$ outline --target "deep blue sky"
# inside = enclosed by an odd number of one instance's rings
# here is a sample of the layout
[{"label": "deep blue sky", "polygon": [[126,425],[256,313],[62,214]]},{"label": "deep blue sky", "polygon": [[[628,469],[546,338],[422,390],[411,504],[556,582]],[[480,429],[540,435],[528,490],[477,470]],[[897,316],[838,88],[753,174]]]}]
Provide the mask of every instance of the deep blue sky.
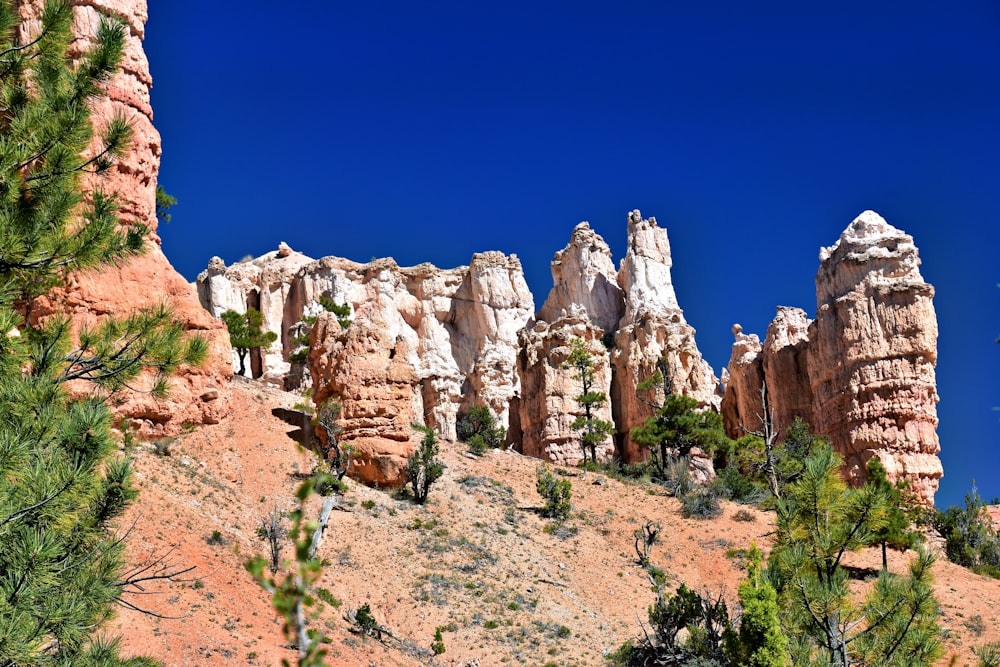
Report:
[{"label": "deep blue sky", "polygon": [[869,207],[916,238],[926,279],[938,289],[940,429],[945,474],[937,504],[960,503],[974,477],[984,498],[1000,495],[1000,345],[993,344],[1000,331],[1000,5],[996,1],[803,3],[599,2],[300,2],[152,0],[145,44],[154,80],[155,123],[164,138],[160,182],[180,200],[171,224],[160,229],[166,255],[191,280],[215,254],[230,262],[274,249],[281,240],[313,257],[334,254],[360,261],[392,255],[402,266],[428,261],[444,268],[467,264],[473,252],[496,249],[520,256],[538,308],[552,285],[548,264],[580,220],[587,220],[610,243],[617,263],[624,251],[627,211],[638,207],[670,232],[678,297],[703,353],[718,373],[728,361],[734,321],[762,336],[778,305],[800,306],[813,316],[818,249],[833,242],[856,215]]}]

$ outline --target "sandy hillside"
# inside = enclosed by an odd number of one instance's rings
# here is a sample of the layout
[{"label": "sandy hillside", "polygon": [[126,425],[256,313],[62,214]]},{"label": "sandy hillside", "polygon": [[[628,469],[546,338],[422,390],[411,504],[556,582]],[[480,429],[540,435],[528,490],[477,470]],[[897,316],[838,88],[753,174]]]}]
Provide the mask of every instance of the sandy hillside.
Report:
[{"label": "sandy hillside", "polygon": [[[330,665],[506,665],[602,665],[603,654],[638,634],[654,595],[636,560],[632,534],[646,521],[660,521],[663,538],[651,558],[671,576],[697,590],[719,592],[733,599],[742,571],[736,550],[769,542],[771,514],[750,509],[751,520],[733,520],[740,507],[726,504],[722,518],[710,521],[684,520],[675,501],[656,487],[623,483],[570,469],[574,513],[567,532],[546,530],[550,523],[535,512],[542,502],[534,489],[537,460],[498,450],[478,459],[465,457],[461,444],[443,443],[442,457],[449,467],[423,507],[353,483],[332,518],[320,552],[329,563],[320,584],[338,605],[324,603],[313,622],[329,636]],[[283,657],[295,661],[267,597],[243,569],[245,559],[266,551],[255,530],[271,508],[291,509],[298,480],[313,467],[314,456],[297,445],[302,430],[275,415],[291,409],[299,398],[259,384],[236,382],[233,416],[217,425],[200,427],[171,442],[137,444],[133,451],[141,496],[124,519],[130,563],[141,564],[163,556],[173,569],[196,566],[178,582],[150,581],[143,595],[127,595],[128,602],[161,615],[162,619],[123,608],[112,630],[123,635],[127,650],[154,655],[169,665],[278,665]],[[972,647],[998,638],[1000,583],[941,561],[936,566],[936,587],[944,624],[950,632],[944,664],[975,665]],[[345,613],[366,603],[389,634],[382,643],[355,635]],[[877,550],[854,556],[851,564],[862,571],[880,566]],[[442,627],[445,652],[437,657],[429,650],[436,627]],[[908,558],[893,553],[890,568],[902,572]]]}]

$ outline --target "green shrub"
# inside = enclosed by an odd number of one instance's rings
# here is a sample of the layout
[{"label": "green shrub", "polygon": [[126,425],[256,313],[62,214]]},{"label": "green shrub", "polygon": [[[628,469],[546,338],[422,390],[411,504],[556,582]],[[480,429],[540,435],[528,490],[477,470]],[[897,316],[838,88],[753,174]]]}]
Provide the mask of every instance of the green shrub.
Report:
[{"label": "green shrub", "polygon": [[742,474],[738,466],[730,465],[722,469],[712,482],[711,486],[720,497],[742,504],[756,505],[762,502],[768,495],[767,487],[760,482],[756,482]]},{"label": "green shrub", "polygon": [[987,507],[974,486],[966,498],[964,507],[952,506],[941,512],[937,512],[933,519],[933,525],[946,541],[946,555],[952,562],[971,569],[980,574],[1000,579],[1000,535],[993,525],[987,511]]},{"label": "green shrub", "polygon": [[570,502],[571,492],[571,483],[566,479],[558,480],[547,466],[539,466],[536,471],[537,480],[535,488],[545,501],[545,505],[541,512],[542,516],[562,521],[569,517],[571,506]]},{"label": "green shrub", "polygon": [[435,629],[434,640],[431,644],[431,649],[435,655],[442,655],[445,651],[445,647],[442,634],[443,626],[439,626]]},{"label": "green shrub", "polygon": [[380,626],[372,614],[369,604],[365,602],[355,613],[355,622],[361,633],[367,636],[379,636],[381,632]]},{"label": "green shrub", "polygon": [[979,660],[979,667],[1000,667],[1000,642],[992,642],[979,647],[975,649],[975,653]]},{"label": "green shrub", "polygon": [[681,498],[689,494],[694,485],[690,473],[690,459],[686,456],[670,460],[656,472],[659,481],[670,493],[676,497]]},{"label": "green shrub", "polygon": [[681,510],[683,518],[710,519],[718,517],[722,512],[717,493],[711,488],[695,488],[681,498]]},{"label": "green shrub", "polygon": [[336,609],[341,607],[342,601],[337,598],[328,590],[324,588],[316,588],[315,591],[318,598],[332,607]]},{"label": "green shrub", "polygon": [[467,443],[471,452],[478,455],[484,454],[490,449],[502,447],[506,439],[506,429],[496,423],[496,418],[487,406],[483,405],[473,406],[465,415],[460,417],[456,427],[458,439]]},{"label": "green shrub", "polygon": [[206,543],[213,546],[222,546],[228,543],[228,541],[222,534],[219,530],[213,530],[210,536],[206,538]]}]

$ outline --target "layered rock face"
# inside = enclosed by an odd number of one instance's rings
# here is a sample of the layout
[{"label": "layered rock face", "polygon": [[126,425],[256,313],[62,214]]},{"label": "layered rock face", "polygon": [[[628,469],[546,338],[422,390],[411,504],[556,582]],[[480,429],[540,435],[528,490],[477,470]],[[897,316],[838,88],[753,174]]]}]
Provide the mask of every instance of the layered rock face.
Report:
[{"label": "layered rock face", "polygon": [[408,359],[411,351],[402,336],[393,336],[376,303],[363,304],[349,328],[343,330],[332,313],[319,314],[311,335],[310,364],[318,379],[314,399],[318,406],[331,398],[341,402],[341,443],[354,449],[354,459],[350,471],[352,476],[366,483],[398,487],[406,483],[406,459],[414,450],[418,442],[411,424],[423,421],[423,409],[417,374]]},{"label": "layered rock face", "polygon": [[[594,370],[593,390],[610,395],[611,371],[607,351],[602,343],[603,330],[593,325],[581,309],[551,323],[539,322],[532,329],[522,332],[519,372],[521,378],[522,398],[519,404],[519,435],[522,454],[572,466],[577,465],[584,457],[579,431],[572,429],[573,421],[585,411],[576,399],[582,392],[581,381],[575,377],[576,371],[566,365],[574,338],[581,340],[590,354]],[[595,449],[598,460],[607,461],[615,457],[614,441],[610,437],[603,445]],[[592,412],[593,418],[612,422],[610,401]]]},{"label": "layered rock face", "polygon": [[[638,210],[628,214],[628,248],[618,273],[614,274],[610,248],[585,222],[575,228],[568,246],[556,254],[552,264],[554,286],[533,328],[522,336],[521,378],[523,394],[519,410],[523,452],[569,464],[580,460],[579,434],[569,427],[581,410],[574,398],[582,392],[579,380],[574,379],[572,370],[559,368],[568,353],[568,341],[574,337],[584,340],[592,352],[600,390],[608,394],[609,415],[599,417],[616,425],[615,443],[608,442],[603,451],[606,460],[616,453],[625,461],[639,461],[646,455],[631,439],[628,432],[651,415],[654,409],[637,395],[637,384],[653,374],[660,359],[665,357],[671,390],[696,398],[705,408],[717,408],[721,399],[717,379],[697,349],[693,330],[685,321],[674,292],[670,272],[672,261],[666,230],[658,226],[655,218],[643,219]],[[592,342],[603,340],[611,348],[610,353]],[[663,396],[645,396],[646,401],[661,401]],[[546,398],[528,400],[538,391]]]},{"label": "layered rock face", "polygon": [[849,477],[863,479],[867,459],[877,455],[892,478],[903,477],[912,481],[914,491],[931,503],[943,472],[938,455],[935,366],[937,355],[937,324],[933,301],[934,289],[924,281],[919,271],[920,259],[912,238],[889,224],[874,212],[866,211],[847,228],[835,245],[823,250],[817,280],[817,314],[811,335],[809,373],[814,399],[817,431],[828,433],[845,458]]},{"label": "layered rock face", "polygon": [[[179,432],[182,424],[215,423],[229,411],[229,342],[224,326],[201,309],[190,285],[174,270],[162,252],[156,230],[155,191],[161,151],[160,136],[153,126],[149,92],[152,82],[141,42],[148,11],[144,0],[74,0],[74,31],[78,38],[71,48],[76,55],[88,48],[100,22],[99,9],[121,20],[127,28],[125,51],[121,67],[106,87],[108,95],[92,101],[94,127],[100,127],[117,114],[123,114],[133,127],[133,139],[128,153],[105,175],[90,178],[87,187],[99,187],[118,194],[122,224],[142,223],[150,229],[145,254],[119,267],[103,267],[101,271],[71,275],[70,284],[42,306],[49,312],[66,312],[72,316],[76,325],[89,324],[106,315],[122,316],[138,308],[167,303],[188,331],[206,338],[210,345],[209,359],[202,368],[184,368],[172,379],[169,399],[157,402],[145,395],[132,395],[114,409],[120,415],[132,418],[141,435],[159,435]],[[22,40],[38,33],[43,2],[39,0],[15,0],[14,6],[22,20]]]},{"label": "layered rock face", "polygon": [[[813,412],[812,391],[808,374],[808,328],[811,322],[802,309],[779,306],[775,318],[770,324],[763,345],[756,334],[744,334],[740,325],[733,325],[735,340],[729,365],[729,373],[721,409],[730,436],[736,438],[748,432],[762,432],[764,413],[771,416],[773,426],[781,432],[799,416],[805,418]],[[775,383],[779,389],[771,389]]]},{"label": "layered rock face", "polygon": [[604,331],[613,332],[623,314],[625,305],[625,295],[618,283],[617,275],[609,246],[601,236],[592,230],[587,222],[582,222],[573,229],[569,245],[556,253],[551,263],[553,286],[544,305],[538,314],[538,319],[551,323],[569,314],[567,310],[582,310],[593,325]]},{"label": "layered rock face", "polygon": [[[503,425],[509,422],[511,402],[521,391],[516,369],[519,332],[532,316],[533,304],[518,258],[493,251],[474,255],[469,266],[441,270],[429,264],[401,268],[390,258],[362,264],[333,256],[314,261],[285,247],[258,259],[226,267],[217,259],[197,278],[198,293],[204,307],[216,314],[230,308],[242,312],[251,304],[264,314],[264,327],[280,337],[262,357],[261,375],[280,381],[288,371],[287,357],[295,345],[293,332],[305,316],[318,316],[316,328],[326,321],[319,342],[311,342],[309,365],[316,402],[331,398],[343,402],[343,441],[363,440],[365,456],[371,465],[365,481],[381,484],[400,483],[401,467],[417,441],[409,436],[414,420],[436,429],[443,438],[455,439],[458,415],[477,403],[489,405]],[[322,311],[320,297],[351,306],[352,314],[344,345],[331,344],[331,314]],[[375,419],[367,410],[377,401],[371,396],[392,397],[386,412]],[[403,416],[384,421],[389,413]],[[409,391],[414,395],[404,400],[400,395]],[[358,363],[364,372],[353,372]]]},{"label": "layered rock face", "polygon": [[911,237],[892,226],[874,212],[866,211],[851,223],[835,245],[820,251],[821,266],[817,275],[817,317],[810,323],[801,310],[782,308],[769,329],[764,345],[755,354],[738,335],[729,369],[730,376],[722,411],[731,435],[737,434],[750,413],[750,406],[760,406],[758,377],[766,378],[776,429],[784,430],[796,415],[808,420],[815,431],[829,436],[834,447],[845,456],[845,474],[856,483],[864,482],[866,461],[877,456],[893,479],[906,478],[922,502],[931,504],[943,472],[938,455],[935,376],[937,325],[932,301],[934,292],[919,273],[919,255]]},{"label": "layered rock face", "polygon": [[650,402],[658,404],[664,399],[663,395],[638,396],[638,384],[656,372],[658,361],[664,359],[670,391],[695,398],[703,408],[718,410],[721,399],[719,381],[697,348],[694,329],[685,320],[675,294],[670,273],[672,259],[666,229],[658,226],[655,218],[643,219],[638,210],[629,213],[627,250],[617,277],[625,295],[625,310],[615,335],[611,361],[614,371],[612,396],[621,457],[627,461],[643,460],[645,454],[629,435],[629,431],[654,413]]}]

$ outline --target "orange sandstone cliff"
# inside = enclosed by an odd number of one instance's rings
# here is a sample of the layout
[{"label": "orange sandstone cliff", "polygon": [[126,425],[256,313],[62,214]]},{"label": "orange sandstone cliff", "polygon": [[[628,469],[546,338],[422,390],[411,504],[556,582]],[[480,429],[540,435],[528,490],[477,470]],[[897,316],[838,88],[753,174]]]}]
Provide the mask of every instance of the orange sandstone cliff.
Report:
[{"label": "orange sandstone cliff", "polygon": [[[210,344],[210,357],[201,368],[185,368],[173,379],[169,398],[160,402],[141,394],[132,395],[115,408],[119,415],[130,417],[142,435],[177,433],[183,423],[215,423],[229,411],[228,381],[231,376],[228,337],[223,324],[201,308],[192,287],[171,265],[162,252],[156,230],[155,195],[161,152],[160,136],[153,124],[150,91],[152,81],[142,43],[148,13],[145,0],[74,0],[74,32],[78,37],[73,46],[73,56],[86,51],[100,22],[100,11],[123,22],[127,33],[125,51],[120,69],[107,86],[107,95],[92,102],[94,126],[100,127],[117,113],[124,114],[133,127],[133,140],[127,154],[108,173],[93,177],[87,187],[99,187],[118,194],[122,224],[144,224],[150,229],[144,254],[120,267],[107,267],[99,271],[71,275],[70,284],[41,306],[47,310],[70,313],[76,324],[91,324],[106,315],[122,316],[137,308],[167,303],[188,331],[206,338]],[[14,0],[22,21],[22,40],[38,33],[44,0]]]}]

